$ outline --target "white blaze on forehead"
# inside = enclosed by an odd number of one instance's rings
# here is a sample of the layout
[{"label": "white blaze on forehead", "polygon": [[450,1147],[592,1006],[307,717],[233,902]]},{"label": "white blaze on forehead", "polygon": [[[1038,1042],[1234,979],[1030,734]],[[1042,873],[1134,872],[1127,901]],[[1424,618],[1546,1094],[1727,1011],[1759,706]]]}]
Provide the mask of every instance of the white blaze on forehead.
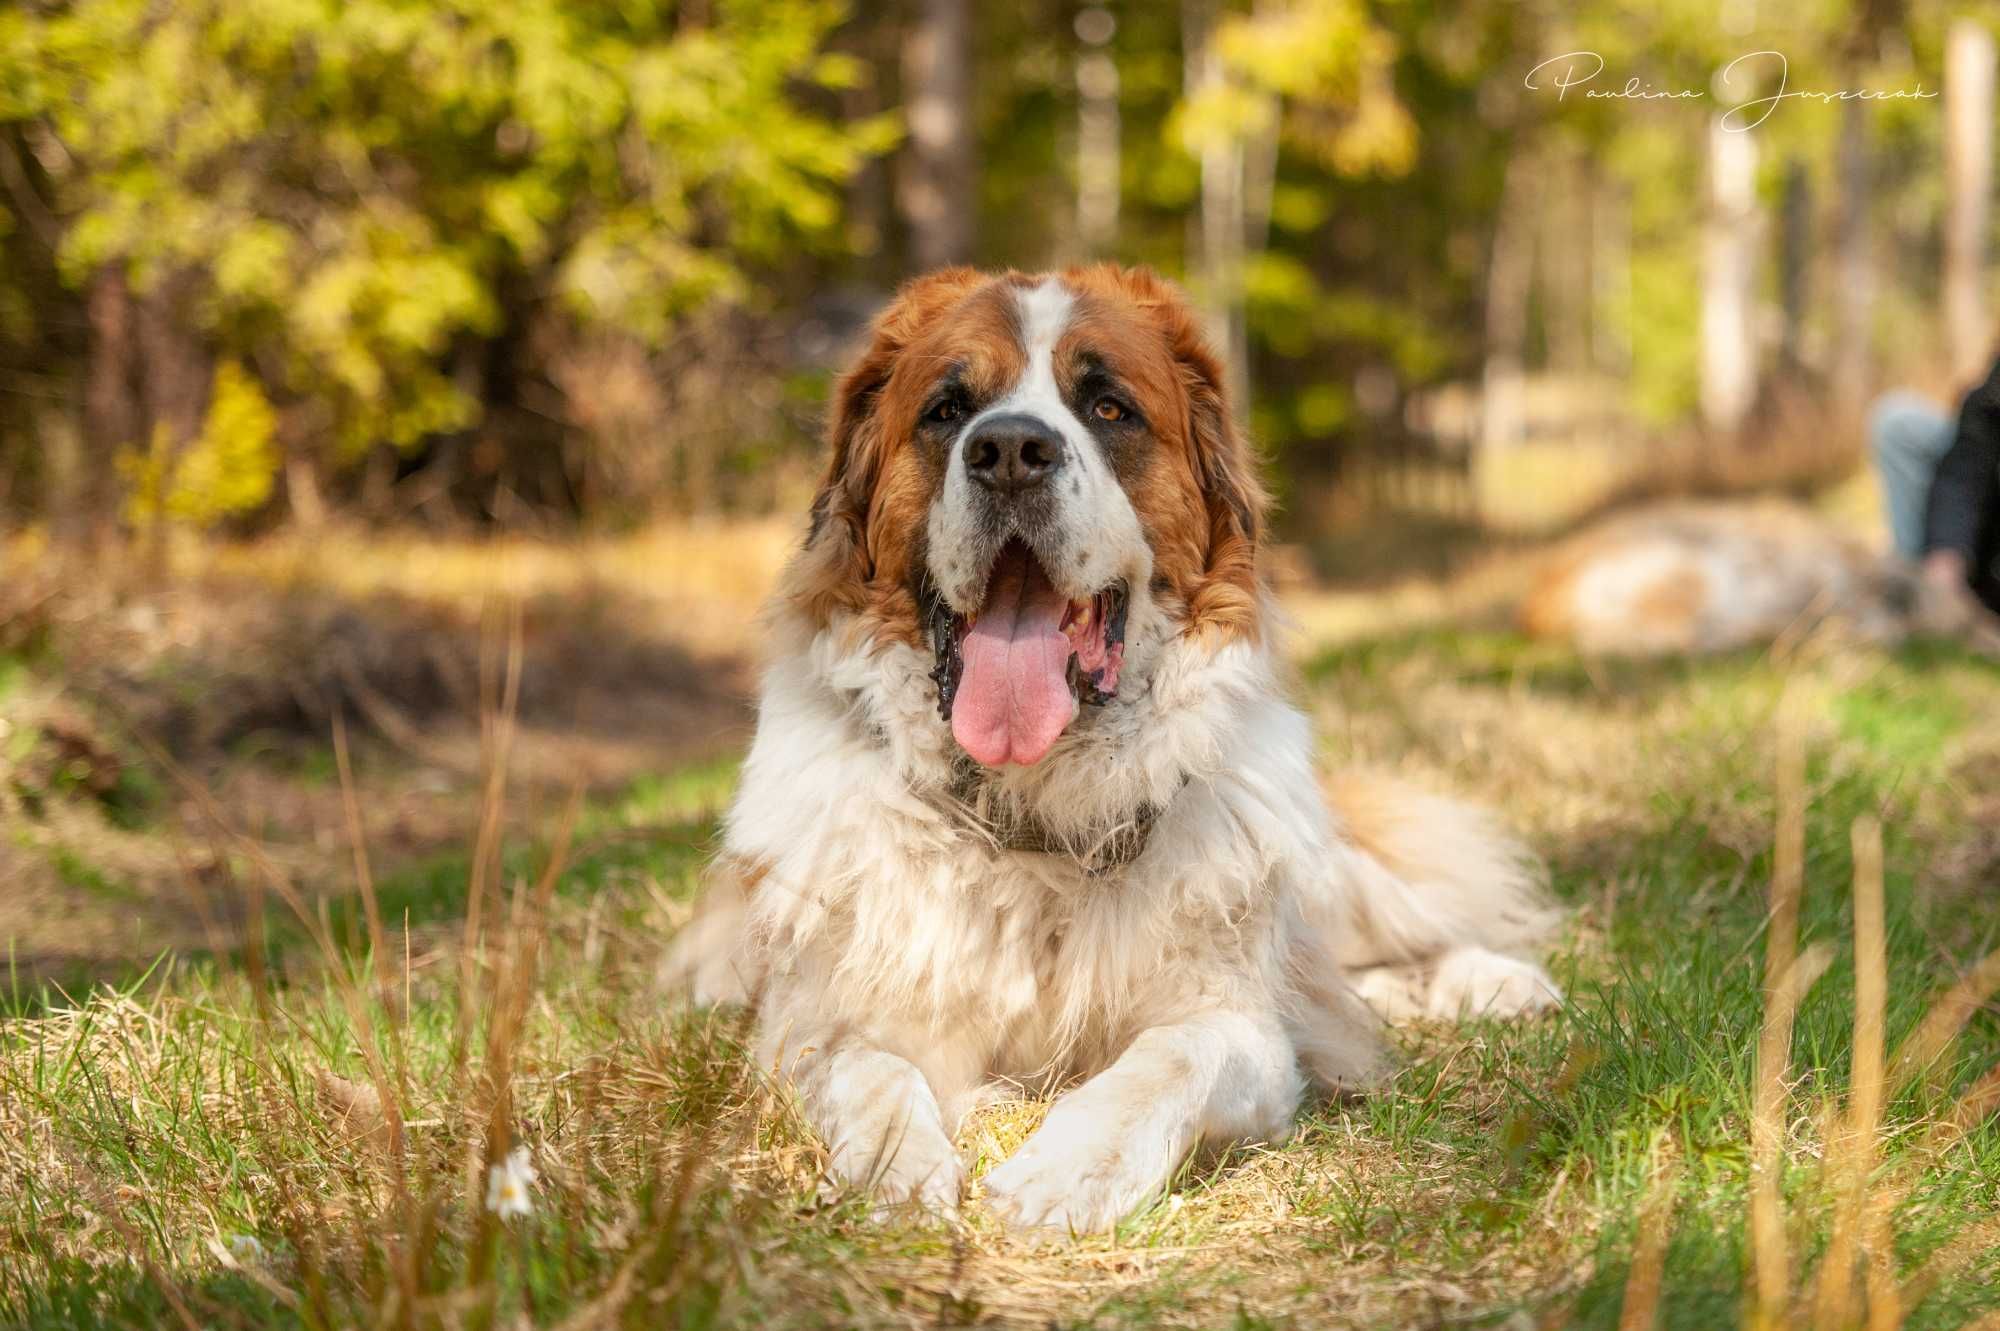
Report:
[{"label": "white blaze on forehead", "polygon": [[1055,347],[1069,324],[1074,306],[1074,297],[1058,280],[1050,278],[1030,287],[1018,288],[1015,293],[1025,365],[1020,379],[967,427],[976,428],[984,418],[1006,414],[1028,414],[1059,430],[1075,462],[1080,451],[1091,447],[1091,438],[1064,401],[1056,378],[1054,362]]},{"label": "white blaze on forehead", "polygon": [[1075,302],[1072,293],[1056,279],[1048,278],[1032,286],[1018,287],[1013,292],[1025,365],[1019,378],[968,424],[963,438],[987,419],[998,415],[1018,413],[1033,415],[1059,430],[1073,449],[1088,436],[1068,410],[1056,380],[1054,361],[1055,348],[1071,320]]},{"label": "white blaze on forehead", "polygon": [[1021,311],[1024,347],[1027,358],[1027,369],[1013,396],[1044,389],[1060,404],[1060,396],[1056,388],[1053,363],[1054,349],[1069,320],[1074,304],[1072,295],[1056,279],[1048,279],[1033,287],[1019,290],[1016,299]]}]

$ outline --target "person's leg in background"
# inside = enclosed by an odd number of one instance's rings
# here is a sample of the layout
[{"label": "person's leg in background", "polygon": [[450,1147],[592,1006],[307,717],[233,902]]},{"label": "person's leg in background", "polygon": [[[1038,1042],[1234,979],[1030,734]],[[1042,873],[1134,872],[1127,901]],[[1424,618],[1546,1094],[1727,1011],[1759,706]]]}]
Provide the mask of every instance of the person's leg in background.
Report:
[{"label": "person's leg in background", "polygon": [[1871,451],[1881,480],[1887,515],[1896,551],[1910,561],[1919,560],[1923,553],[1928,498],[1938,464],[1953,442],[1956,423],[1930,400],[1912,392],[1898,390],[1881,396],[1871,410],[1869,428]]}]

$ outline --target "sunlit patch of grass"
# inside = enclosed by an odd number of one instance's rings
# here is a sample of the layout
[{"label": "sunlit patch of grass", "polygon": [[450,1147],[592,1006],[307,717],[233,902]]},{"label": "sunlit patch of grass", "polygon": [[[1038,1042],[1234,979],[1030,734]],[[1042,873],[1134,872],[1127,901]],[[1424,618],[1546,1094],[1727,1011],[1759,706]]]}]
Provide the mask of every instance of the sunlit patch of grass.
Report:
[{"label": "sunlit patch of grass", "polygon": [[1946,743],[1965,724],[1965,711],[1958,699],[1928,680],[1907,678],[1878,680],[1844,693],[1835,702],[1835,714],[1842,733],[1888,761],[1901,764],[1921,774],[1929,774],[1943,754]]},{"label": "sunlit patch of grass", "polygon": [[1012,1096],[975,1110],[960,1129],[956,1142],[966,1156],[970,1172],[976,1180],[1010,1156],[1039,1127],[1047,1109],[1047,1101],[1021,1096]]},{"label": "sunlit patch of grass", "polygon": [[733,791],[740,761],[733,755],[683,767],[674,771],[640,778],[592,820],[608,824],[648,822],[658,824],[710,819],[719,814]]},{"label": "sunlit patch of grass", "polygon": [[188,539],[174,543],[171,563],[179,575],[249,576],[276,586],[327,591],[358,602],[380,594],[415,597],[439,605],[477,604],[490,598],[527,602],[550,597],[573,603],[609,593],[643,596],[672,614],[677,639],[699,651],[742,648],[751,610],[763,601],[803,533],[803,517],[779,516],[667,522],[580,541],[504,533],[476,541],[409,531],[392,532],[335,526],[311,535],[288,529],[256,541],[224,544]]}]

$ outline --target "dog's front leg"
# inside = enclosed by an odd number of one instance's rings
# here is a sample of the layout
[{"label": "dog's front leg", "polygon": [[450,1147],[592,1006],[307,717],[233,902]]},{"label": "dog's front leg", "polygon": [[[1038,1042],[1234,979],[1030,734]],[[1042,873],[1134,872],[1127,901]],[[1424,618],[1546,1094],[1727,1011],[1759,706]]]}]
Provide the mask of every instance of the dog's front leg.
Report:
[{"label": "dog's front leg", "polygon": [[845,1182],[871,1189],[880,1203],[914,1202],[943,1214],[955,1214],[964,1186],[965,1170],[945,1128],[937,1097],[917,1067],[905,1059],[852,1037],[834,1039],[826,1048],[808,1048],[790,1063],[788,1070],[810,1120],[829,1150],[833,1172]]},{"label": "dog's front leg", "polygon": [[1276,1019],[1223,1013],[1144,1030],[1110,1067],[1058,1101],[1020,1151],[984,1178],[988,1202],[1014,1226],[1084,1233],[1104,1230],[1167,1185],[1183,1159],[1200,1143],[1274,1138],[1286,1134],[1304,1086],[1293,1050]]}]

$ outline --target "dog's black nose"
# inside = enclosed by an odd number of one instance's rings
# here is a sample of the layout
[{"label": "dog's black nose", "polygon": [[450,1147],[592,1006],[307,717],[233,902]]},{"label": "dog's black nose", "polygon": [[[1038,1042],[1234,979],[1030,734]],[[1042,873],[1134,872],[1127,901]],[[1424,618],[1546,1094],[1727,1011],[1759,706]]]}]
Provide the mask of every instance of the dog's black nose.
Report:
[{"label": "dog's black nose", "polygon": [[1016,413],[997,416],[983,422],[966,438],[962,453],[970,477],[983,486],[1002,495],[1018,494],[1040,485],[1064,463],[1065,449],[1061,436],[1054,428],[1031,414]]}]

